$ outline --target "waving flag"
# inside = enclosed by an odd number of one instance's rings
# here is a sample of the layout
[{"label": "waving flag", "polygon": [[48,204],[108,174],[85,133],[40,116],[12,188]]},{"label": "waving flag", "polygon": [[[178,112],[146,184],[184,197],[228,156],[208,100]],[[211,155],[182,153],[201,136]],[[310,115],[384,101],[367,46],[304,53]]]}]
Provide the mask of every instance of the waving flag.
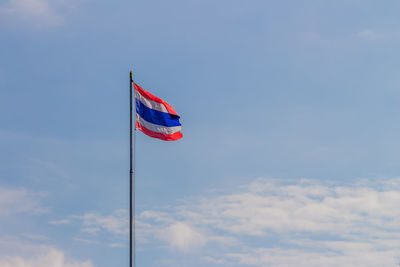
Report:
[{"label": "waving flag", "polygon": [[136,129],[151,137],[167,141],[173,141],[182,138],[181,126],[177,112],[165,101],[151,94],[143,89],[135,83],[134,86],[135,90],[136,112]]}]

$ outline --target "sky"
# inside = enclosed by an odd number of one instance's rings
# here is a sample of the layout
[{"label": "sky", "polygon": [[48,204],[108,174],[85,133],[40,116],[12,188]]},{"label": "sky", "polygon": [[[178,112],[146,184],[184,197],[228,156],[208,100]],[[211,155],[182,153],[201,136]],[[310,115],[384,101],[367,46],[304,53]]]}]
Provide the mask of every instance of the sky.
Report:
[{"label": "sky", "polygon": [[139,131],[136,135],[136,266],[217,267],[221,266],[300,267],[327,266],[397,266],[400,262],[400,138],[400,57],[398,52],[400,37],[399,1],[345,0],[272,1],[268,0],[149,0],[145,1],[63,0],[0,0],[0,267],[101,267],[128,266],[129,152],[129,71],[133,70],[135,82],[172,105],[181,117],[184,138],[175,142],[165,142],[147,137]]}]

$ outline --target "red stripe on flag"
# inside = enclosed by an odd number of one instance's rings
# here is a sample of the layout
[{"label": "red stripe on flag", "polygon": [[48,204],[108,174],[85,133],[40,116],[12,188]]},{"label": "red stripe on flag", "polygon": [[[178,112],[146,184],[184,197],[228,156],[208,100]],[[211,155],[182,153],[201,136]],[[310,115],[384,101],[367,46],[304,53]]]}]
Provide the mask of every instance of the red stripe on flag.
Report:
[{"label": "red stripe on flag", "polygon": [[142,96],[152,101],[163,104],[169,113],[173,115],[177,115],[178,116],[177,112],[173,109],[173,107],[163,100],[157,97],[146,91],[139,86],[135,83],[134,84],[135,90],[139,92]]},{"label": "red stripe on flag", "polygon": [[174,141],[182,138],[182,136],[183,136],[181,132],[179,132],[172,134],[165,134],[152,131],[145,127],[137,121],[136,122],[136,129],[140,130],[141,131],[145,134],[151,137],[160,139],[166,141]]}]

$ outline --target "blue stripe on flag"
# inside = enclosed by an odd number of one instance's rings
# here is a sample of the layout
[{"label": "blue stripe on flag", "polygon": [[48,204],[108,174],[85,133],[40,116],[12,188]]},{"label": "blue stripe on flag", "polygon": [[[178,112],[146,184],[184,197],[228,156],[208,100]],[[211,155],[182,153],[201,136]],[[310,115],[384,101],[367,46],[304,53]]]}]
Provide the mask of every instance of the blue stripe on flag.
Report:
[{"label": "blue stripe on flag", "polygon": [[155,110],[152,109],[146,106],[141,102],[137,99],[136,100],[136,113],[141,117],[148,122],[159,125],[168,127],[181,126],[180,122],[179,121],[180,116],[173,115]]}]

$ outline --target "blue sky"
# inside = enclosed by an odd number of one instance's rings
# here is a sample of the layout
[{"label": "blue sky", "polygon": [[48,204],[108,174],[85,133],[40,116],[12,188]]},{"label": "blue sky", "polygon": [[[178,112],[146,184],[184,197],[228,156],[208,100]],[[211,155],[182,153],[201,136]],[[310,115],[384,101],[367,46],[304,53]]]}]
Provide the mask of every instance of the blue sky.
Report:
[{"label": "blue sky", "polygon": [[181,116],[184,138],[176,142],[162,142],[137,133],[137,266],[395,266],[400,260],[400,214],[397,207],[400,200],[400,127],[398,121],[400,110],[400,68],[399,64],[400,26],[398,1],[259,1],[193,0],[181,1],[3,0],[0,4],[0,263],[2,267],[97,267],[128,266],[127,228],[129,152],[129,71],[133,68],[135,81],[150,92],[168,101]]}]

